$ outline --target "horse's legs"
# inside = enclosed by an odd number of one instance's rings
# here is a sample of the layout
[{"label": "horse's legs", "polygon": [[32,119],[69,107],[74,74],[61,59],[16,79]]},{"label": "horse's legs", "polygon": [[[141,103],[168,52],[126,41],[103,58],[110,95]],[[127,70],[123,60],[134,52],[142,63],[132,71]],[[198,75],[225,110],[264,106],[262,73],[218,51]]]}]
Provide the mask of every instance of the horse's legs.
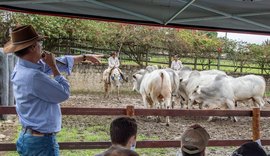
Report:
[{"label": "horse's legs", "polygon": [[104,87],[105,91],[104,94],[104,98],[107,98],[108,92],[108,85],[106,81],[104,81]]},{"label": "horse's legs", "polygon": [[121,87],[117,86],[117,98],[120,103],[121,103],[119,96],[119,88]]},{"label": "horse's legs", "polygon": [[108,96],[107,96],[108,98],[111,91],[111,83],[109,83],[108,86]]}]

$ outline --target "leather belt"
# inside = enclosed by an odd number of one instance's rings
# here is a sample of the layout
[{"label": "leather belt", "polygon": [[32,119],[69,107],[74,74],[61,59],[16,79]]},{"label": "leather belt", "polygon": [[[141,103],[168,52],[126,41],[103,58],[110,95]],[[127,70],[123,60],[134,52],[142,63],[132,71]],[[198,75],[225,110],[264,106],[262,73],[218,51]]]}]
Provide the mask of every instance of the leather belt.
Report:
[{"label": "leather belt", "polygon": [[33,135],[34,136],[49,136],[56,135],[55,131],[54,133],[42,133],[38,131],[28,128],[22,128],[22,131],[25,133],[29,133]]}]

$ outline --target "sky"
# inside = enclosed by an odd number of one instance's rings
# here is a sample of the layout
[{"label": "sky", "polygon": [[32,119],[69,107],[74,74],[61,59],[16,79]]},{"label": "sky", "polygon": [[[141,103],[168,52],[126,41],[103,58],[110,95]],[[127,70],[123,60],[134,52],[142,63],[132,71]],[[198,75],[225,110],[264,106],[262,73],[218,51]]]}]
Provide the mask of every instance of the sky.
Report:
[{"label": "sky", "polygon": [[[264,35],[258,35],[248,34],[232,33],[227,33],[227,37],[230,39],[236,40],[239,41],[245,41],[249,43],[261,44],[266,40],[268,40],[266,39],[270,40],[270,36]],[[225,32],[218,32],[218,37],[225,37]]]}]

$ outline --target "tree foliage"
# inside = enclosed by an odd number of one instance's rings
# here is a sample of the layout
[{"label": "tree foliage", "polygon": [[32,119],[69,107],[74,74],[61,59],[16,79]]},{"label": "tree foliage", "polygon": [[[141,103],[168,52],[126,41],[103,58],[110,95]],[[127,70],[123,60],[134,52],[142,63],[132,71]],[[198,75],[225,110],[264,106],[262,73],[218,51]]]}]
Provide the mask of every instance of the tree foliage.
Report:
[{"label": "tree foliage", "polygon": [[[36,15],[19,13],[15,13],[0,11],[0,43],[3,45],[9,38],[8,33],[11,27],[12,28],[19,25],[31,24],[42,35],[47,36],[47,40],[45,42],[45,48],[48,50],[56,51],[59,46],[68,47],[76,45],[80,47],[87,47],[116,50],[127,54],[130,58],[135,60],[139,65],[143,65],[141,62],[147,58],[149,54],[154,53],[158,54],[160,53],[172,55],[177,54],[181,56],[203,57],[206,59],[200,59],[201,63],[208,60],[217,58],[220,53],[225,54],[237,64],[245,64],[246,61],[250,59],[250,55],[261,66],[269,65],[270,51],[270,41],[265,41],[265,43],[261,45],[251,44],[217,37],[217,32],[213,32],[192,30],[188,30],[169,28],[134,25],[114,23],[100,22],[70,18]],[[218,49],[222,49],[222,51],[218,51]]]},{"label": "tree foliage", "polygon": [[12,26],[13,20],[11,17],[11,14],[7,12],[4,11],[0,11],[0,46],[3,46],[5,42],[6,43],[9,39],[9,31],[11,24]]}]

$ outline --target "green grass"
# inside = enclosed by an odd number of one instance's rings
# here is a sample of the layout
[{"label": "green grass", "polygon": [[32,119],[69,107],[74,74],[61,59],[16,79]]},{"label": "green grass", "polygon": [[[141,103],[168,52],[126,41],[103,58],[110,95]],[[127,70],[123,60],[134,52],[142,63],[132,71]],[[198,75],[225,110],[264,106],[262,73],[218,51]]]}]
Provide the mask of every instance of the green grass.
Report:
[{"label": "green grass", "polygon": [[[70,125],[62,125],[65,127],[57,134],[57,138],[58,142],[77,142],[106,141],[110,141],[109,134],[109,125],[105,124],[107,125],[92,125],[88,126]],[[90,150],[60,150],[60,155],[67,156],[92,156],[96,154],[100,153],[106,149],[92,149]],[[148,156],[160,156],[165,155],[167,156],[168,150],[169,149],[138,149],[137,147],[136,152],[137,152],[141,155]],[[147,140],[159,140],[159,136],[154,136],[148,137],[144,135],[139,134],[137,138],[138,141]],[[9,156],[16,156],[19,155],[15,152],[8,152],[4,155]],[[18,136],[15,136],[13,142],[15,142]],[[20,130],[18,125],[18,127],[18,133]]]},{"label": "green grass", "polygon": [[[110,141],[108,132],[109,130],[109,126],[107,125],[98,125],[96,126],[85,127],[83,132],[82,133],[78,133],[78,127],[72,128],[63,128],[61,131],[58,135],[58,142],[71,141]],[[100,149],[96,150],[61,150],[61,155],[68,156],[82,156],[80,155],[87,156],[92,156],[105,150],[106,149]],[[142,155],[165,155],[168,151],[168,149],[136,149],[137,152]],[[148,137],[144,135],[139,134],[137,140],[159,140],[158,136]]]},{"label": "green grass", "polygon": [[[21,126],[19,126],[21,125],[17,126],[17,129],[15,133],[14,131],[15,135],[14,134],[13,138],[12,142],[15,143],[16,143],[18,137],[21,130]],[[14,151],[15,152],[11,151],[13,152],[6,152],[4,156],[18,156],[18,153]]]},{"label": "green grass", "polygon": [[207,151],[210,151],[208,153],[212,152],[210,153],[216,153],[218,151],[229,151],[229,153],[232,153],[237,147],[232,146],[228,146],[226,147],[207,147]]},{"label": "green grass", "polygon": [[[160,65],[163,67],[169,67],[169,63],[168,65],[169,60],[168,57],[156,56],[152,56],[151,59],[151,61],[156,62],[164,62],[164,64],[152,63],[147,63],[150,65]],[[232,67],[224,67],[224,65],[226,65],[235,66],[233,60],[220,60],[220,70],[222,70],[226,72],[234,72],[236,68]],[[261,69],[243,68],[242,69],[242,73],[246,73],[261,74]],[[194,65],[186,65],[189,63],[194,63],[194,58],[180,58],[184,65],[190,66],[193,70],[194,69]],[[211,63],[210,69],[217,69],[217,64],[218,60],[216,59],[211,59]],[[200,63],[207,64],[208,64],[208,59],[202,59],[198,58],[197,60],[197,64],[202,64]],[[123,60],[122,63],[122,64],[129,65],[137,65],[137,63],[133,61],[127,61]],[[247,66],[251,67],[260,68],[260,67],[258,64],[254,63],[248,63],[250,64],[245,64],[242,66]],[[201,65],[197,65],[197,70],[203,70],[203,66]],[[239,68],[235,71],[241,73],[240,68]],[[236,66],[237,66],[241,66],[240,65],[238,61]],[[208,66],[206,65],[207,66],[206,69],[208,69]],[[262,74],[266,74],[265,72]],[[145,63],[144,64],[145,66]]]},{"label": "green grass", "polygon": [[270,97],[270,91],[266,91],[265,94],[266,97]]}]

